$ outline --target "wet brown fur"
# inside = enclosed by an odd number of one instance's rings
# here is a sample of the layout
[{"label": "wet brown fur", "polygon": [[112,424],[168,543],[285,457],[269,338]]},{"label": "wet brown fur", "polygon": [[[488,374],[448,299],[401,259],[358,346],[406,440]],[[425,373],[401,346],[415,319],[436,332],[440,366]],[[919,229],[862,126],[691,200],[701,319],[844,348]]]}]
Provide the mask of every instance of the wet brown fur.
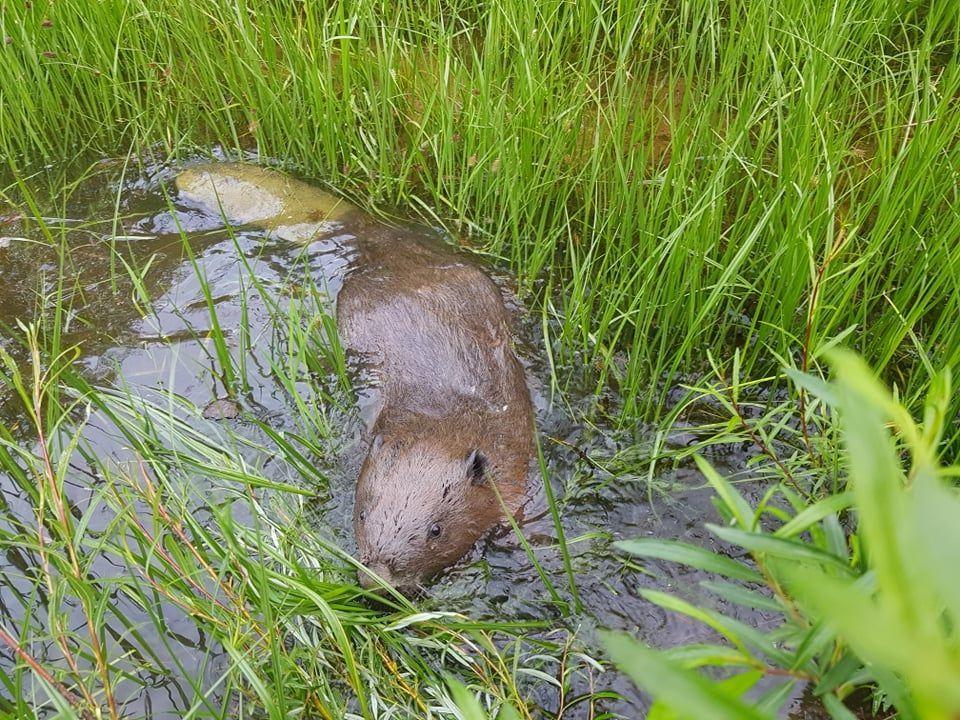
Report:
[{"label": "wet brown fur", "polygon": [[[358,478],[354,523],[361,560],[385,580],[398,587],[412,587],[460,558],[503,514],[498,492],[508,512],[516,515],[523,500],[533,449],[531,403],[523,369],[513,352],[509,318],[499,290],[483,271],[438,244],[385,229],[366,235],[337,300],[337,320],[344,343],[375,369],[380,383],[380,408],[372,428],[373,441]],[[430,535],[439,526],[439,537]]]}]

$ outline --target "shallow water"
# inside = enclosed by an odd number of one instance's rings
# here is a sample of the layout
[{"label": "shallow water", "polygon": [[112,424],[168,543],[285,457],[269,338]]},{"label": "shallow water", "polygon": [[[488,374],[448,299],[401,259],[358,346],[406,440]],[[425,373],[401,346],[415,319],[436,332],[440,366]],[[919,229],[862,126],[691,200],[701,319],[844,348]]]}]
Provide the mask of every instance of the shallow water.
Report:
[{"label": "shallow water", "polygon": [[[334,297],[349,259],[346,248],[355,230],[347,225],[306,247],[267,238],[257,230],[224,231],[220,220],[172,199],[172,213],[163,190],[170,190],[177,169],[162,165],[143,168],[121,182],[118,169],[109,169],[86,181],[48,225],[68,227],[68,280],[60,299],[72,306],[64,332],[65,344],[80,343],[83,372],[101,384],[125,386],[153,398],[158,390],[171,391],[201,408],[225,395],[210,334],[211,322],[200,277],[206,278],[219,322],[235,355],[242,344],[247,348],[244,370],[249,390],[237,398],[242,410],[277,430],[296,430],[296,410],[271,369],[271,315],[262,296],[250,292],[249,264],[268,297],[284,303],[294,289],[312,280]],[[565,619],[549,601],[539,577],[512,533],[497,533],[477,545],[468,557],[432,585],[422,603],[484,620],[546,619],[578,632],[579,642],[592,647],[595,628],[624,629],[660,647],[710,638],[704,627],[643,601],[637,590],[647,587],[666,589],[711,603],[695,584],[704,576],[668,563],[646,563],[651,575],[631,571],[609,547],[612,540],[644,536],[678,538],[714,546],[702,524],[717,519],[702,477],[692,467],[665,465],[655,472],[655,493],[646,477],[634,471],[603,472],[584,463],[577,449],[601,460],[633,447],[640,458],[649,450],[653,432],[627,434],[578,421],[578,408],[591,408],[597,400],[587,391],[549,399],[549,371],[536,321],[517,308],[517,323],[521,349],[532,376],[537,418],[550,478],[561,506],[584,613]],[[14,321],[38,317],[39,295],[56,292],[62,248],[54,231],[52,247],[35,222],[9,217],[0,228],[10,244],[0,243],[0,344],[21,360],[26,359],[15,338]],[[363,453],[359,412],[331,409],[331,457],[315,458],[330,478],[330,489],[312,507],[311,522],[350,552],[354,548],[350,525],[353,481]],[[209,644],[192,623],[177,623],[172,612],[167,635],[152,642],[162,660],[175,654],[188,672],[215,673],[206,663]],[[562,590],[568,585],[541,487],[523,529],[553,583]],[[130,716],[177,717],[184,709],[178,678],[161,675],[136,690],[124,707]],[[8,568],[0,576],[0,622],[14,629],[32,607],[22,599],[22,577],[37,560],[28,553],[7,549]],[[611,671],[593,679],[598,687],[622,693],[623,701],[610,701],[607,708],[629,718],[641,716],[647,704],[630,683]],[[84,433],[99,455],[125,458],[124,442],[94,416]],[[0,520],[31,512],[15,482],[0,473]],[[74,507],[83,508],[96,484],[80,467],[67,492]],[[209,423],[206,431],[217,434],[225,426],[238,435],[261,439],[260,431],[242,417]],[[722,473],[746,477],[746,456],[735,452],[710,458]],[[7,392],[0,391],[1,420],[16,432],[25,422]],[[307,482],[289,475],[289,468],[266,458],[251,458],[270,478],[286,482]],[[556,713],[557,695],[546,686],[530,688],[533,697],[546,711]],[[151,301],[135,302],[138,290],[117,258],[135,268]],[[720,609],[754,626],[766,621],[756,613],[716,604]],[[666,443],[681,446],[690,439],[679,431]],[[91,529],[106,527],[109,515],[94,516]],[[510,277],[491,269],[499,284],[509,287]],[[10,657],[0,650],[0,670],[9,667]],[[190,254],[182,246],[180,228],[189,236]],[[105,562],[97,570],[106,574],[118,571]],[[744,485],[749,500],[758,489]],[[245,317],[250,337],[239,330]],[[113,226],[115,203],[121,220]]]}]

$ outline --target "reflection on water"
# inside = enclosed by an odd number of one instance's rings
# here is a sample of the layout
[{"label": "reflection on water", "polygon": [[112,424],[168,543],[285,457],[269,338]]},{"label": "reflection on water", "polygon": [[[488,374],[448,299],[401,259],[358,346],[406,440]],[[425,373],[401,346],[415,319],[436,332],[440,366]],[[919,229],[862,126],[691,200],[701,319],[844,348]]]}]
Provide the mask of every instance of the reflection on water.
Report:
[{"label": "reflection on water", "polygon": [[[350,259],[349,246],[358,230],[342,224],[307,247],[252,230],[223,231],[220,220],[179,202],[172,190],[173,169],[159,165],[119,184],[117,172],[106,172],[83,183],[66,206],[67,216],[49,216],[44,230],[36,221],[7,217],[0,232],[0,288],[0,344],[22,363],[26,358],[15,322],[51,317],[55,302],[63,305],[63,344],[80,346],[79,364],[90,379],[163,400],[158,391],[170,391],[202,409],[227,394],[213,338],[211,305],[232,354],[243,356],[243,390],[236,399],[242,410],[277,430],[296,430],[298,417],[288,392],[278,384],[271,353],[275,337],[270,303],[286,304],[305,282],[313,282],[334,297]],[[642,601],[638,590],[649,586],[696,595],[697,573],[670,564],[652,565],[657,577],[628,571],[608,547],[611,540],[640,536],[678,537],[713,546],[702,525],[715,517],[701,478],[691,468],[665,468],[656,481],[676,492],[651,504],[647,481],[626,473],[611,477],[584,464],[572,448],[613,456],[622,442],[611,429],[587,429],[538,392],[538,421],[552,481],[565,504],[564,521],[586,613],[566,622],[589,645],[598,626],[627,630],[659,646],[706,639],[703,627]],[[526,555],[510,533],[498,533],[475,548],[469,556],[434,584],[425,603],[481,619],[548,619],[562,625]],[[330,488],[311,516],[317,527],[351,552],[352,487],[361,456],[358,413],[338,411],[330,457],[313,458],[330,476]],[[156,665],[179,668],[186,675],[215,677],[222,660],[215,645],[177,612],[170,611],[163,632],[149,626]],[[30,594],[32,568],[38,560],[27,550],[5,547],[6,570],[0,576],[0,622],[12,629],[46,600]],[[142,668],[127,709],[133,716],[178,717],[189,700],[189,688],[176,673],[157,672],[153,678]],[[550,518],[541,514],[523,527],[540,561],[558,588],[567,585]],[[534,322],[519,312],[521,350],[539,387],[547,387],[549,374]],[[130,459],[123,440],[110,425],[93,416],[85,429],[86,439],[99,455]],[[0,528],[33,512],[18,485],[0,473]],[[96,488],[97,477],[79,464],[66,492],[76,513],[81,513]],[[626,701],[613,707],[633,718],[643,705],[634,688],[611,672],[597,682],[624,694]],[[266,451],[248,459],[269,477],[284,482],[299,481]],[[0,390],[2,421],[16,433],[25,423],[8,390]],[[260,444],[263,432],[241,418],[223,420],[234,434]],[[556,712],[557,699],[549,687],[535,688],[533,700]],[[129,619],[143,618],[142,611],[118,595],[116,602]],[[761,616],[723,606],[723,610],[752,624],[763,624]],[[93,567],[106,578],[124,570],[105,559]],[[113,649],[124,653],[124,630],[113,627]],[[90,530],[107,527],[109,516],[90,517]],[[564,405],[575,407],[591,398],[571,395]],[[209,421],[203,431],[215,435],[222,426]],[[56,663],[57,653],[51,645],[43,659]],[[736,458],[720,471],[740,471]],[[533,506],[545,507],[541,489]],[[254,445],[241,450],[256,455]]]}]

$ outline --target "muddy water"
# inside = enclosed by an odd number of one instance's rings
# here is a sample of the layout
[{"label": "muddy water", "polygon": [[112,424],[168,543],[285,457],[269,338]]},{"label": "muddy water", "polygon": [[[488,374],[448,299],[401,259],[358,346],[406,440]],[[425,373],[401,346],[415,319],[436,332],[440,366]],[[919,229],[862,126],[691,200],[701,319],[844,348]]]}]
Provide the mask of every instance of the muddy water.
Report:
[{"label": "muddy water", "polygon": [[[0,236],[12,238],[0,246],[0,344],[22,359],[13,322],[36,318],[57,291],[61,265],[67,282],[60,287],[61,302],[70,305],[63,342],[81,344],[83,371],[99,383],[126,386],[146,395],[169,389],[201,408],[225,395],[209,334],[211,322],[199,276],[206,277],[221,325],[235,355],[244,339],[238,329],[245,316],[251,337],[245,369],[249,390],[238,399],[242,409],[278,430],[296,429],[295,407],[270,370],[271,319],[264,299],[250,291],[249,265],[269,296],[284,300],[293,288],[312,279],[334,298],[347,264],[355,229],[341,224],[307,247],[269,238],[257,230],[222,231],[220,221],[172,197],[172,211],[166,198],[177,170],[166,165],[142,168],[122,181],[118,170],[107,170],[84,182],[68,204],[48,216],[54,246],[33,221],[6,218]],[[549,374],[536,323],[520,308],[516,309],[522,351],[534,381],[537,418],[551,479],[561,506],[584,613],[562,619],[527,557],[509,532],[481,541],[466,559],[434,583],[422,603],[484,619],[549,620],[577,632],[581,642],[590,648],[596,628],[624,629],[659,647],[709,639],[703,627],[644,602],[637,591],[649,587],[672,590],[700,601],[699,574],[668,564],[648,564],[652,574],[635,573],[609,548],[612,540],[642,536],[671,537],[711,545],[703,523],[717,519],[701,477],[691,467],[664,467],[655,474],[655,485],[669,493],[652,492],[646,476],[629,471],[606,472],[588,466],[571,446],[600,459],[631,449],[642,457],[651,436],[638,431],[630,437],[577,420],[578,408],[592,408],[595,397],[573,393],[551,404],[546,392]],[[331,477],[330,495],[317,505],[311,521],[352,552],[351,519],[353,482],[363,450],[359,412],[337,411],[331,458],[320,460]],[[131,716],[179,717],[190,691],[183,679],[165,675],[138,688],[125,707]],[[0,623],[15,629],[26,613],[39,611],[24,599],[22,577],[36,561],[29,553],[9,550],[0,574]],[[217,651],[193,627],[173,625],[152,643],[162,660],[176,656],[186,673],[210,672],[206,656]],[[527,522],[523,529],[555,586],[567,586],[551,520],[545,515]],[[634,688],[613,671],[594,678],[595,686],[620,692],[624,699],[608,702],[608,709],[630,718],[642,716],[647,704]],[[0,527],[30,511],[16,484],[0,473]],[[94,418],[85,433],[100,455],[123,454],[123,444]],[[95,482],[79,471],[67,490],[73,504],[83,508]],[[7,393],[0,391],[1,420],[16,432],[25,422]],[[531,687],[532,698],[553,716],[559,699],[550,686]],[[743,474],[745,457],[732,455],[712,458],[722,472]],[[136,272],[152,302],[136,301],[138,288],[118,262],[120,258]],[[741,610],[718,606],[747,623],[763,626],[765,618]],[[239,435],[257,433],[239,417],[222,421]],[[70,228],[65,248],[59,242],[58,226]],[[91,528],[106,527],[109,516],[92,519]],[[533,501],[533,508],[545,508],[542,488]],[[9,666],[10,657],[0,650],[0,671]],[[688,439],[680,432],[667,442],[682,445]],[[496,280],[509,287],[510,278],[491,270]],[[179,229],[188,234],[190,254],[183,246]],[[117,570],[105,565],[98,570],[106,574]]]}]

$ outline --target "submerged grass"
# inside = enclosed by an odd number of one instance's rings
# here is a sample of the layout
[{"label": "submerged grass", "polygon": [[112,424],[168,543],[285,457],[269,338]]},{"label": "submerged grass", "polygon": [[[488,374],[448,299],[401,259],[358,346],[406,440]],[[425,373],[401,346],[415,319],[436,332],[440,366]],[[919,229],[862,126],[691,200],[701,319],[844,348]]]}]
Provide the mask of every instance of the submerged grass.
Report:
[{"label": "submerged grass", "polygon": [[553,351],[558,363],[589,368],[599,387],[613,381],[623,396],[617,413],[624,422],[662,412],[672,382],[704,366],[705,353],[741,348],[744,373],[763,373],[776,355],[805,370],[828,340],[852,328],[847,339],[910,398],[918,397],[927,380],[915,346],[923,347],[934,366],[954,366],[960,354],[958,169],[960,9],[956,3],[901,0],[678,2],[463,2],[428,4],[392,0],[347,4],[283,3],[261,0],[219,4],[169,0],[7,4],[0,20],[0,150],[16,173],[32,158],[59,161],[83,151],[112,154],[119,148],[177,154],[198,144],[252,149],[335,186],[369,207],[405,206],[472,235],[472,241],[508,261],[545,313],[558,319]]}]

